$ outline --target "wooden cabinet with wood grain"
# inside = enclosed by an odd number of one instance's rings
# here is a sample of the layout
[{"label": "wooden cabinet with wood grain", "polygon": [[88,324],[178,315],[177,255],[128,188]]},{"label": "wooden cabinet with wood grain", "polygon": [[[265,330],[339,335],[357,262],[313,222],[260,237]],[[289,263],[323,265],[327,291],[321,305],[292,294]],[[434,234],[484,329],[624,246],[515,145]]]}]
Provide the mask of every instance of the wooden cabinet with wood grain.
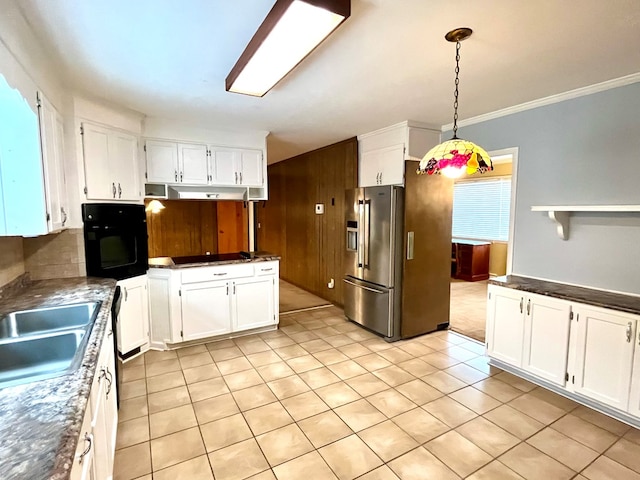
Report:
[{"label": "wooden cabinet with wood grain", "polygon": [[452,239],[452,261],[455,266],[452,270],[453,278],[469,281],[474,281],[487,280],[489,277],[489,257],[491,244],[488,242]]}]

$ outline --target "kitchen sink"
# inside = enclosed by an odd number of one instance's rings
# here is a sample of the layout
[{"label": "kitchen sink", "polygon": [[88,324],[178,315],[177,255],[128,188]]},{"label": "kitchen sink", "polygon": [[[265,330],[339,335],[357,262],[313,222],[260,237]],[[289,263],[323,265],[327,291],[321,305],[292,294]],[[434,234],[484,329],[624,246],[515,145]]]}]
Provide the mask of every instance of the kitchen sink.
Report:
[{"label": "kitchen sink", "polygon": [[98,311],[99,302],[89,302],[84,303],[37,309],[14,312],[6,316],[0,320],[0,340],[28,335],[79,328],[87,325],[93,321]]},{"label": "kitchen sink", "polygon": [[83,303],[13,312],[0,319],[0,388],[41,380],[71,373],[77,370],[82,362],[89,336],[99,310],[100,302],[87,302]]}]

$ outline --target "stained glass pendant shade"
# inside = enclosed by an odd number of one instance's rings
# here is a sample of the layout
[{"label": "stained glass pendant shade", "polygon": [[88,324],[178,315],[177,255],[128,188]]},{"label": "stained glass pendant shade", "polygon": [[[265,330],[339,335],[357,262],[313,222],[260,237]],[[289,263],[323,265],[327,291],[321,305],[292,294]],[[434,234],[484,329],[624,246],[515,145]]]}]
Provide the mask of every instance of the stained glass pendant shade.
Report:
[{"label": "stained glass pendant shade", "polygon": [[493,169],[490,157],[484,149],[472,142],[457,137],[459,67],[460,53],[460,42],[471,36],[472,30],[468,28],[457,28],[447,33],[445,37],[448,41],[456,43],[456,58],[454,104],[453,138],[437,145],[427,152],[419,164],[417,174],[441,174],[453,178],[457,178],[464,174],[484,173]]}]

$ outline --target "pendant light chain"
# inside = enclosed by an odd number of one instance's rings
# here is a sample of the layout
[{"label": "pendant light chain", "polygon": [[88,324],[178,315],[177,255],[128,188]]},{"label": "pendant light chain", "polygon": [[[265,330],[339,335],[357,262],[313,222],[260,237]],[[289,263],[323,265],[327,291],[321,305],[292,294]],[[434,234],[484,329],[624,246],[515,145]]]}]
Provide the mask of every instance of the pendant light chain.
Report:
[{"label": "pendant light chain", "polygon": [[453,133],[453,138],[457,140],[457,131],[458,109],[458,97],[459,93],[458,89],[459,83],[459,75],[460,67],[459,69],[460,53],[459,54],[461,45],[460,41],[456,41],[456,58],[455,79],[454,102],[454,110]]}]

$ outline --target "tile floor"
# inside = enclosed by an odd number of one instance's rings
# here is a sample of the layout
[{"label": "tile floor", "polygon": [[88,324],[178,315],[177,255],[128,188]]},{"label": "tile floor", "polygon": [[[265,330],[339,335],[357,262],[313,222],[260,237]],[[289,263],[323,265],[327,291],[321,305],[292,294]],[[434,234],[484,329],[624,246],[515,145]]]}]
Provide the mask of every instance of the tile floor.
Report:
[{"label": "tile floor", "polygon": [[482,345],[454,333],[441,332],[391,344],[344,320],[340,309],[330,307],[281,316],[281,330],[165,352],[150,352],[125,364],[115,464],[115,479],[262,480],[315,480],[468,479],[479,480],[521,479],[640,480],[640,432],[614,420],[486,364]]},{"label": "tile floor", "polygon": [[450,302],[450,329],[457,332],[477,340],[481,342],[485,342],[486,306],[488,281],[469,282],[455,279],[451,279]]}]

